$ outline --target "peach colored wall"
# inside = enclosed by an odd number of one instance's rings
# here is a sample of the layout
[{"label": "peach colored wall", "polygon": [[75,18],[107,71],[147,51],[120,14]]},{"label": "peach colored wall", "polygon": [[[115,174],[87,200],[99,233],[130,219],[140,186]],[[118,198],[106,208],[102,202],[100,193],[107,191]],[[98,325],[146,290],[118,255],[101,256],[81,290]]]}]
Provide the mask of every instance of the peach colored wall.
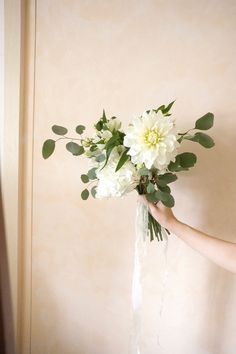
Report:
[{"label": "peach colored wall", "polygon": [[[176,201],[175,213],[181,220],[210,233],[229,240],[235,240],[235,228],[236,196],[234,184],[236,173],[235,143],[236,115],[235,97],[236,93],[236,3],[232,0],[120,1],[39,0],[37,4],[36,19],[36,45],[34,113],[28,115],[28,123],[32,127],[33,151],[33,173],[26,178],[33,183],[32,206],[32,229],[28,228],[25,241],[32,244],[32,274],[29,267],[26,276],[32,275],[32,296],[28,303],[31,313],[30,332],[31,354],[128,354],[132,321],[131,302],[131,285],[134,249],[134,222],[136,202],[135,194],[121,200],[83,201],[79,198],[82,187],[80,176],[86,169],[86,160],[69,156],[61,142],[52,158],[44,162],[41,156],[42,142],[50,136],[50,128],[54,123],[65,125],[72,129],[79,123],[91,127],[104,107],[109,115],[117,115],[127,125],[134,113],[177,99],[174,110],[180,129],[193,126],[195,119],[208,111],[214,112],[216,119],[213,135],[216,142],[214,150],[208,151],[186,142],[186,150],[190,149],[198,154],[198,164],[190,173],[182,174],[174,186]],[[141,354],[234,354],[236,345],[236,285],[235,276],[210,263],[173,236],[169,240],[167,267],[168,276],[164,294],[164,306],[161,319],[159,315],[165,270],[164,245],[153,242],[148,248],[148,257],[144,267],[144,294]],[[32,143],[25,158],[30,164]],[[158,332],[161,348],[156,344]],[[33,93],[30,88],[25,95]],[[32,106],[31,95],[28,104]]]}]

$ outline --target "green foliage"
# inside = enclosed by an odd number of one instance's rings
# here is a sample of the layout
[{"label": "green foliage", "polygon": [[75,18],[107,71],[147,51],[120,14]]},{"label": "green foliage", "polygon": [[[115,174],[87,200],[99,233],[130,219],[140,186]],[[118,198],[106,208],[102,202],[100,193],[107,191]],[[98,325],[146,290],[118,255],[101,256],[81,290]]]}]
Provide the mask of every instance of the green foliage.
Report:
[{"label": "green foliage", "polygon": [[188,152],[184,152],[184,153],[178,155],[179,163],[182,168],[189,168],[194,166],[197,160],[197,156],[193,153]]},{"label": "green foliage", "polygon": [[89,178],[88,175],[84,174],[82,174],[81,177],[82,182],[84,183],[88,183],[89,182]]},{"label": "green foliage", "polygon": [[99,131],[101,131],[103,127],[103,123],[99,120],[95,125],[95,128]]},{"label": "green foliage", "polygon": [[95,167],[91,169],[90,169],[87,174],[90,180],[94,180],[97,179],[96,172],[97,168]]},{"label": "green foliage", "polygon": [[101,119],[103,123],[107,123],[108,122],[105,111],[103,108],[103,113]]},{"label": "green foliage", "polygon": [[66,128],[62,126],[57,125],[53,125],[52,127],[52,131],[56,134],[59,135],[63,135],[67,134],[68,131],[67,128]]},{"label": "green foliage", "polygon": [[[168,112],[170,111],[172,107],[175,102],[175,100],[173,101],[166,106],[164,105],[159,106],[157,109],[153,109],[153,111],[157,113],[159,111],[160,111],[164,114],[162,115],[168,116],[172,115]],[[150,113],[151,110],[150,109],[145,112]]]},{"label": "green foliage", "polygon": [[91,194],[95,199],[96,197],[96,191],[97,187],[95,186],[93,186],[91,190]]},{"label": "green foliage", "polygon": [[170,195],[171,191],[171,190],[169,186],[168,185],[164,186],[159,186],[161,185],[158,186],[159,190],[163,191],[161,192],[169,193]]},{"label": "green foliage", "polygon": [[160,190],[159,189],[156,193],[156,195],[158,199],[158,200],[163,201],[167,201],[169,199],[170,195],[169,193],[166,193]]},{"label": "green foliage", "polygon": [[163,108],[162,109],[162,113],[165,115],[167,115],[171,109],[173,105],[175,102],[175,100],[173,101],[165,107]]},{"label": "green foliage", "polygon": [[143,167],[139,169],[138,172],[140,176],[148,176],[152,173],[149,172],[151,171],[149,170],[145,167]]},{"label": "green foliage", "polygon": [[171,183],[177,180],[177,176],[174,174],[170,173],[166,173],[162,175],[159,175],[158,178],[158,182],[157,180],[158,185],[162,186],[163,187],[170,183]]},{"label": "green foliage", "polygon": [[147,193],[146,196],[147,200],[152,203],[158,202],[159,200],[157,193],[157,191],[156,191],[152,193]]},{"label": "green foliage", "polygon": [[185,152],[176,156],[175,162],[170,162],[170,164],[168,166],[169,171],[175,172],[184,171],[185,171],[194,166],[197,160],[197,156],[193,153],[187,152]]},{"label": "green foliage", "polygon": [[150,194],[154,193],[155,191],[155,187],[153,183],[149,182],[148,186],[147,187],[147,193]]},{"label": "green foliage", "polygon": [[75,130],[77,134],[78,132],[79,135],[83,134],[83,133],[86,128],[86,127],[82,125],[78,125]]},{"label": "green foliage", "polygon": [[88,189],[84,189],[81,194],[81,198],[84,200],[87,200],[89,196],[89,190]]},{"label": "green foliage", "polygon": [[206,134],[201,132],[197,132],[192,136],[188,136],[188,135],[184,137],[184,139],[196,142],[203,146],[203,147],[207,148],[211,148],[215,145],[214,141],[210,136]]},{"label": "green foliage", "polygon": [[167,194],[165,195],[168,195],[168,198],[164,200],[162,200],[162,202],[166,207],[171,208],[175,205],[175,201],[173,196],[170,194],[165,193]]},{"label": "green foliage", "polygon": [[116,171],[115,169],[116,173],[129,159],[130,158],[128,154],[127,154],[129,150],[130,149],[126,149],[122,154],[120,158],[116,167]]},{"label": "green foliage", "polygon": [[55,149],[55,141],[51,139],[49,139],[45,141],[42,148],[42,154],[44,159],[46,159],[50,157],[53,153]]},{"label": "green foliage", "polygon": [[213,126],[214,122],[214,115],[211,113],[209,112],[207,113],[196,121],[195,125],[195,129],[203,130],[207,130],[211,128]]},{"label": "green foliage", "polygon": [[77,145],[79,144],[72,142],[70,142],[66,144],[66,149],[70,152],[75,156],[76,156],[80,155],[84,153],[84,149],[83,146]]},{"label": "green foliage", "polygon": [[105,167],[107,163],[109,158],[112,151],[115,147],[123,144],[124,135],[125,135],[124,133],[117,131],[116,130],[113,134],[113,135],[108,141],[105,146],[106,154],[106,160],[104,165],[103,168]]},{"label": "green foliage", "polygon": [[96,156],[95,161],[98,162],[103,162],[106,158],[104,154],[99,154],[101,155]]}]

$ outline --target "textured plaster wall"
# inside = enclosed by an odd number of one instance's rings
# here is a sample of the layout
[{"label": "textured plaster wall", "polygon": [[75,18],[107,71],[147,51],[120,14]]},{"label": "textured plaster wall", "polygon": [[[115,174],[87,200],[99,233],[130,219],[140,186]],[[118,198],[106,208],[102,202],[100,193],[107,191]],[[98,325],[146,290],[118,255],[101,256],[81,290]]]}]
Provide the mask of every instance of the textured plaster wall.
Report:
[{"label": "textured plaster wall", "polygon": [[[191,143],[185,143],[184,150],[196,152],[198,156],[198,165],[188,173],[182,173],[173,188],[176,199],[175,213],[184,222],[225,239],[236,240],[235,228],[236,196],[235,190],[236,162],[235,154],[236,108],[235,104],[236,86],[236,1],[208,1],[166,0],[112,1],[40,0],[37,4],[33,174],[32,281],[31,354],[128,354],[132,320],[131,303],[131,288],[134,248],[134,222],[136,203],[135,193],[121,200],[83,201],[79,197],[83,186],[79,175],[86,170],[86,160],[69,156],[61,140],[52,158],[44,162],[41,156],[42,142],[51,135],[50,128],[53,124],[62,124],[73,130],[78,123],[87,125],[90,134],[94,122],[105,108],[108,115],[117,115],[127,125],[134,113],[177,99],[173,112],[181,129],[192,127],[196,119],[208,111],[214,112],[216,120],[212,133],[217,147],[209,151]],[[236,285],[235,276],[217,267],[189,248],[174,236],[170,236],[166,263],[164,255],[164,245],[154,242],[149,246],[143,274],[144,296],[142,311],[142,354],[235,354]],[[162,294],[164,298],[162,315],[159,316]],[[157,345],[157,333],[161,346]]]}]

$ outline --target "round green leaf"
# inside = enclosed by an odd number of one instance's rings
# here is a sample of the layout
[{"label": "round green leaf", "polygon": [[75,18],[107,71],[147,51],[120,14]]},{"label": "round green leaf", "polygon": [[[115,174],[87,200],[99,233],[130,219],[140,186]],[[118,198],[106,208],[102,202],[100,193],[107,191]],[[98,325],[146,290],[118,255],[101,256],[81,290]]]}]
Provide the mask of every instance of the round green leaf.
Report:
[{"label": "round green leaf", "polygon": [[164,200],[162,200],[162,202],[166,207],[171,208],[175,205],[175,201],[172,195],[171,194],[167,194],[168,196],[168,198]]},{"label": "round green leaf", "polygon": [[84,149],[83,146],[77,145],[79,144],[72,142],[70,142],[66,144],[66,149],[70,152],[75,156],[76,156],[80,155],[84,153]]},{"label": "round green leaf", "polygon": [[105,161],[106,158],[104,154],[102,154],[98,155],[95,159],[95,161],[100,162],[101,162]]},{"label": "round green leaf", "polygon": [[177,180],[177,176],[174,174],[170,173],[166,173],[162,175],[159,175],[158,178],[158,182],[163,186],[167,184],[171,183]]},{"label": "round green leaf", "polygon": [[81,197],[83,200],[87,200],[89,196],[89,192],[88,189],[84,189],[81,194]]},{"label": "round green leaf", "polygon": [[148,186],[147,187],[147,193],[150,194],[155,192],[155,185],[154,187],[153,183],[149,182]]},{"label": "round green leaf", "polygon": [[213,125],[214,121],[214,117],[213,113],[208,112],[208,113],[203,116],[197,120],[195,124],[195,128],[201,130],[206,130],[210,129]]},{"label": "round green leaf", "polygon": [[82,182],[84,183],[88,183],[89,182],[89,178],[86,174],[82,174],[81,177]]},{"label": "round green leaf", "polygon": [[170,195],[171,192],[170,187],[166,185],[167,186],[158,186],[158,187],[162,192],[169,193]]},{"label": "round green leaf", "polygon": [[210,148],[214,146],[215,145],[214,141],[210,136],[206,134],[201,132],[197,132],[194,137],[197,142],[201,145],[206,148]]},{"label": "round green leaf", "polygon": [[194,153],[186,152],[178,155],[179,159],[179,163],[181,167],[186,168],[193,167],[197,160],[197,158],[195,154]]},{"label": "round green leaf", "polygon": [[52,131],[56,134],[59,135],[63,135],[67,134],[68,131],[67,128],[66,128],[62,126],[57,125],[53,125],[52,127]]},{"label": "round green leaf", "polygon": [[83,135],[83,133],[86,128],[86,127],[82,125],[78,125],[75,130],[76,130],[77,133],[81,135],[82,133]]},{"label": "round green leaf", "polygon": [[162,201],[167,201],[169,198],[170,194],[162,191],[160,190],[159,189],[156,193],[157,198]]},{"label": "round green leaf", "polygon": [[96,198],[96,188],[98,187],[94,186],[93,186],[91,190],[91,193],[94,198]]},{"label": "round green leaf", "polygon": [[147,200],[152,203],[154,203],[158,201],[159,201],[157,194],[156,193],[158,192],[153,192],[155,193],[147,193],[146,196]]},{"label": "round green leaf", "polygon": [[51,156],[55,149],[55,141],[51,139],[49,139],[45,141],[42,148],[42,154],[44,159],[46,159]]},{"label": "round green leaf", "polygon": [[87,174],[90,180],[95,180],[97,178],[96,173],[97,168],[95,167],[91,169],[90,169]]},{"label": "round green leaf", "polygon": [[147,176],[151,173],[150,172],[146,167],[143,167],[139,169],[138,172],[140,176]]}]

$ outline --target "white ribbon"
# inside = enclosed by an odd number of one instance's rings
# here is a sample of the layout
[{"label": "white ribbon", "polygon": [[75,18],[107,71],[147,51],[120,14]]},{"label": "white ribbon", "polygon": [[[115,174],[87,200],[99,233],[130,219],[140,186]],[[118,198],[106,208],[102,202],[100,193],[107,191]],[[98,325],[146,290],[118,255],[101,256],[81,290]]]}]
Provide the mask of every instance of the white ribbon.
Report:
[{"label": "white ribbon", "polygon": [[[140,346],[141,332],[141,309],[143,293],[142,284],[142,272],[144,261],[147,251],[147,242],[149,242],[148,221],[148,207],[139,200],[138,200],[136,217],[135,238],[134,265],[133,271],[132,292],[133,323],[131,342],[130,354],[141,354]],[[162,229],[162,234],[165,239],[165,246],[164,250],[165,260],[165,271],[164,275],[162,279],[162,285],[160,307],[158,315],[159,323],[158,328],[161,324],[161,319],[164,307],[164,295],[168,276],[167,261],[168,239],[165,229]],[[161,349],[160,338],[160,327],[157,336],[157,344]]]},{"label": "white ribbon", "polygon": [[148,228],[148,207],[138,200],[137,210],[136,217],[136,225],[135,230],[136,234],[135,243],[134,266],[133,272],[132,295],[133,319],[133,328],[131,342],[131,354],[140,354],[140,343],[141,321],[141,315],[142,293],[142,284],[141,280],[143,261],[146,255],[147,248]]}]

